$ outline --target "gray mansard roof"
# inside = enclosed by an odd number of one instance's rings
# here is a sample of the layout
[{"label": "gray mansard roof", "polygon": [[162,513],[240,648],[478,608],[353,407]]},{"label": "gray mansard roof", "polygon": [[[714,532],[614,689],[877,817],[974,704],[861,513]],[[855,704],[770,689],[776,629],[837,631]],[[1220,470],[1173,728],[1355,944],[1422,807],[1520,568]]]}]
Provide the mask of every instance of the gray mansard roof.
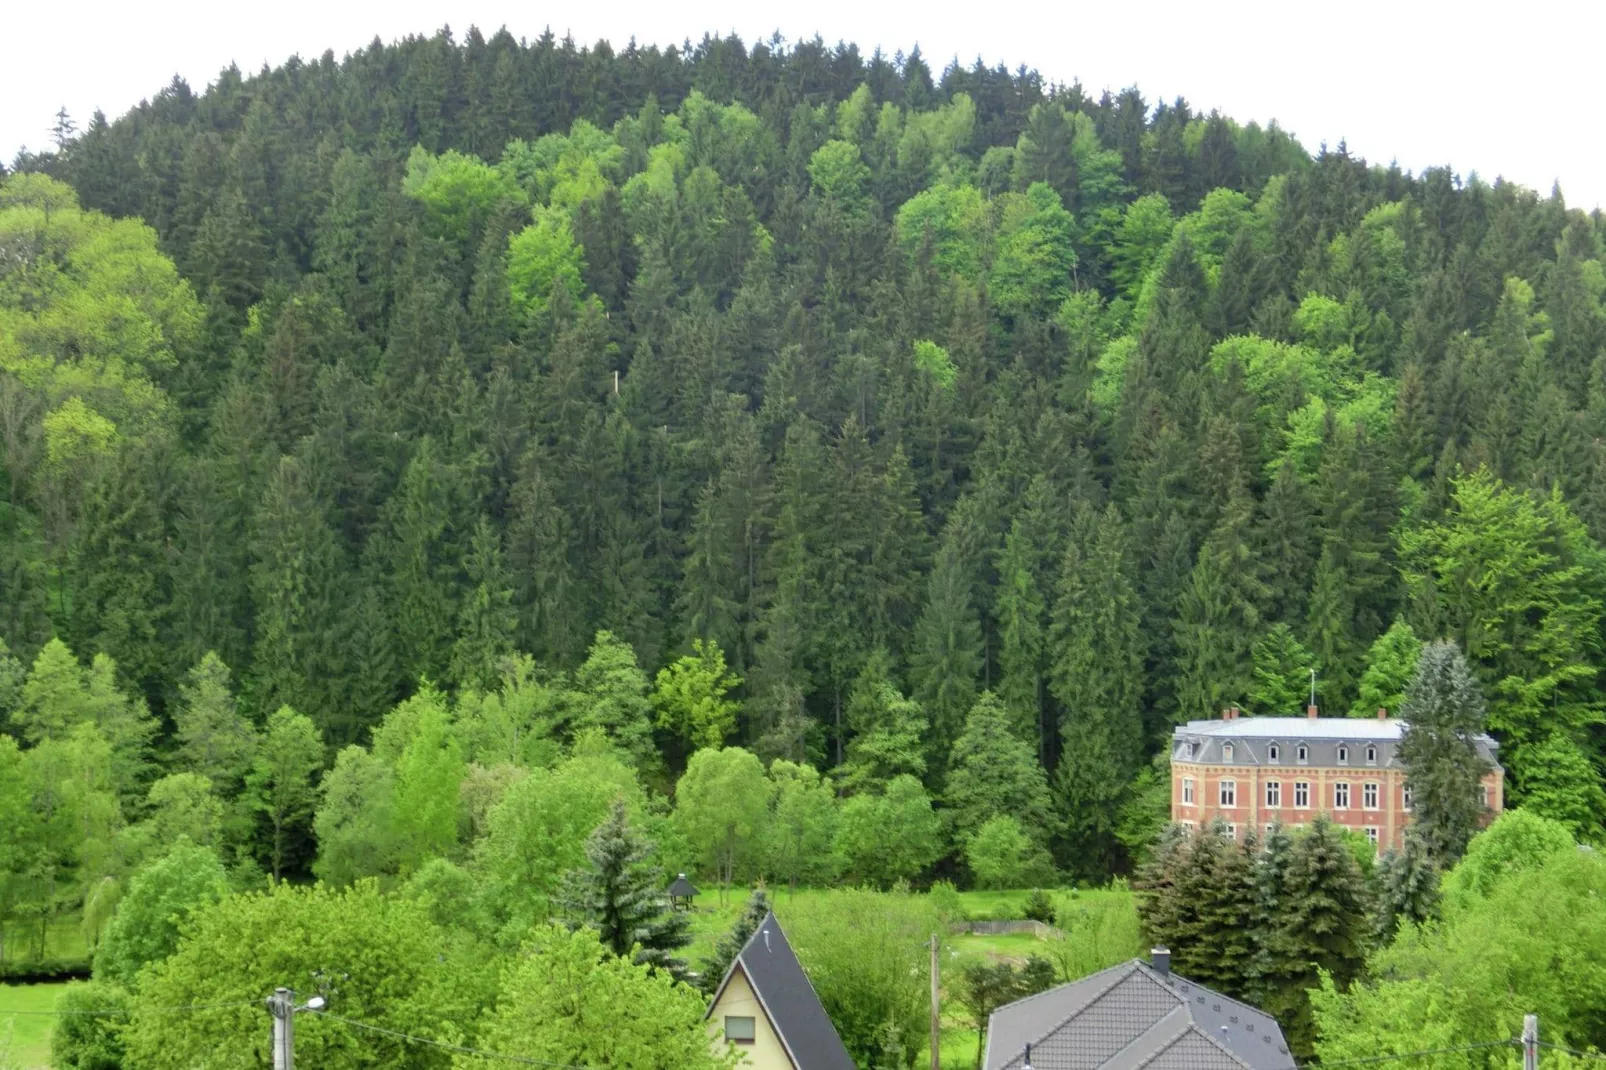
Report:
[{"label": "gray mansard roof", "polygon": [[1293,1070],[1295,1064],[1277,1022],[1267,1014],[1174,974],[1157,971],[1148,962],[1134,960],[999,1008],[990,1018],[984,1070],[1020,1070],[1026,1045],[1031,1044],[1033,1070]]},{"label": "gray mansard roof", "polygon": [[[1395,753],[1407,725],[1400,719],[1279,717],[1241,717],[1193,721],[1174,729],[1172,760],[1209,764],[1274,765],[1297,765],[1297,747],[1302,744],[1309,750],[1306,765],[1322,767],[1354,767],[1399,768]],[[1498,744],[1486,734],[1474,738],[1479,755],[1497,767]],[[1377,747],[1376,761],[1369,763],[1366,759],[1367,746]],[[1347,760],[1342,764],[1337,759],[1340,746],[1347,747]],[[1224,744],[1232,744],[1232,759],[1225,758]],[[1270,756],[1270,747],[1274,744],[1280,749],[1275,761]]]}]

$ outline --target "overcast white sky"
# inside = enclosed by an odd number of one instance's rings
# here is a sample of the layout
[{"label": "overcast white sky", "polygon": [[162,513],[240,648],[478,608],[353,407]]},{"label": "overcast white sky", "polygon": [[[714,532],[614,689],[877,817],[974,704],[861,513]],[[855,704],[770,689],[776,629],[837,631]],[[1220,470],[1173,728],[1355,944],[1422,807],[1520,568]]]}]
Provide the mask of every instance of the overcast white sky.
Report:
[{"label": "overcast white sky", "polygon": [[450,25],[460,34],[471,24],[534,38],[546,25],[585,41],[674,43],[732,29],[748,40],[769,34],[857,41],[866,54],[879,43],[889,54],[917,43],[938,71],[951,56],[1035,67],[1053,81],[1079,80],[1092,91],[1137,83],[1150,101],[1182,94],[1197,108],[1218,108],[1241,121],[1277,119],[1310,149],[1346,138],[1352,152],[1417,171],[1440,163],[1493,180],[1498,174],[1545,192],[1558,179],[1570,205],[1606,207],[1606,145],[1601,132],[1606,6],[1601,0],[1443,3],[1420,0],[1351,0],[1345,4],[1255,0],[1079,4],[902,3],[838,0],[763,5],[735,0],[616,0],[546,7],[506,0],[439,0],[116,3],[16,3],[0,17],[0,152],[8,162],[19,146],[46,147],[53,115],[64,104],[81,125],[96,107],[116,117],[180,73],[199,91],[231,60],[248,72],[298,53],[311,58],[332,47],[339,56],[379,36],[388,39]]}]

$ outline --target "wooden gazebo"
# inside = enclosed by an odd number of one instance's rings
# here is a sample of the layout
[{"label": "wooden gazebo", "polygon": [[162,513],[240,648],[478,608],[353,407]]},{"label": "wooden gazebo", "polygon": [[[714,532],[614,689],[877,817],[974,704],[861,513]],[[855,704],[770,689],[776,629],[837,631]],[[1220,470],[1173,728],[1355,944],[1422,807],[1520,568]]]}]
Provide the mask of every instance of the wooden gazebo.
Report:
[{"label": "wooden gazebo", "polygon": [[689,881],[684,873],[680,873],[677,878],[669,887],[667,891],[672,909],[685,911],[691,909],[693,900],[698,893],[698,889]]}]

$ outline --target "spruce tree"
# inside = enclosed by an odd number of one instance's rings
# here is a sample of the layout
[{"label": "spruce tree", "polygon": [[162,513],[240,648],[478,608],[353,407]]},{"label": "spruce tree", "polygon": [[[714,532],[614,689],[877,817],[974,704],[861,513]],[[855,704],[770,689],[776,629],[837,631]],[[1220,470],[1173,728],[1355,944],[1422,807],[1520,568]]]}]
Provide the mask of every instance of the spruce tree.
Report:
[{"label": "spruce tree", "polygon": [[1439,897],[1439,874],[1429,858],[1421,837],[1412,827],[1405,833],[1402,851],[1387,851],[1378,858],[1373,877],[1376,889],[1372,931],[1373,939],[1381,946],[1391,942],[1400,926],[1407,923],[1421,925],[1437,916]]},{"label": "spruce tree", "polygon": [[1313,1051],[1315,1037],[1306,990],[1318,985],[1322,970],[1342,989],[1360,974],[1369,945],[1370,925],[1367,888],[1359,864],[1339,828],[1323,815],[1297,836],[1290,854],[1286,878],[1286,895],[1280,911],[1280,943],[1290,956],[1287,961],[1301,966],[1292,983],[1267,993],[1265,1008],[1283,1022],[1290,1046],[1297,1057],[1308,1059]]},{"label": "spruce tree", "polygon": [[656,847],[631,825],[625,801],[616,799],[607,818],[591,834],[585,844],[586,865],[566,873],[556,898],[571,925],[588,925],[598,931],[602,943],[618,956],[631,956],[633,961],[667,972],[677,980],[687,979],[686,963],[673,954],[690,944],[689,917],[670,908],[661,869],[652,860]]},{"label": "spruce tree", "polygon": [[720,984],[731,964],[771,911],[771,907],[766,889],[761,885],[752,891],[742,911],[730,928],[716,942],[710,954],[702,960],[696,982],[698,987],[705,993],[711,995]]},{"label": "spruce tree", "polygon": [[1413,827],[1419,831],[1428,857],[1437,865],[1449,866],[1459,859],[1476,830],[1484,810],[1478,787],[1489,766],[1477,753],[1474,738],[1484,730],[1484,696],[1457,644],[1451,640],[1436,640],[1423,647],[1414,676],[1407,688],[1401,714],[1407,725],[1397,756],[1406,769],[1413,805]]}]

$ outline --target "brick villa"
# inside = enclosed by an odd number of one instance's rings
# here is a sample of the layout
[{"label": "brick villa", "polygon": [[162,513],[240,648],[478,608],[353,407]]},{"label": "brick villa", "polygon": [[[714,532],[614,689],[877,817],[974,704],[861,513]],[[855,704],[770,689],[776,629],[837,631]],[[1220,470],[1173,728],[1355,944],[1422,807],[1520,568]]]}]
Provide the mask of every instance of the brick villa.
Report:
[{"label": "brick villa", "polygon": [[[1191,721],[1175,729],[1172,753],[1172,820],[1191,826],[1221,818],[1234,838],[1242,838],[1247,827],[1267,831],[1276,821],[1297,828],[1323,812],[1345,827],[1362,832],[1381,849],[1399,849],[1412,807],[1404,769],[1395,757],[1405,723],[1379,710],[1377,719],[1323,718],[1312,705],[1306,717],[1242,717],[1236,708],[1227,709],[1220,720]],[[1498,744],[1485,734],[1474,739],[1478,752],[1493,768],[1482,780],[1483,802],[1492,816],[1503,806],[1503,771],[1497,760]]]}]

